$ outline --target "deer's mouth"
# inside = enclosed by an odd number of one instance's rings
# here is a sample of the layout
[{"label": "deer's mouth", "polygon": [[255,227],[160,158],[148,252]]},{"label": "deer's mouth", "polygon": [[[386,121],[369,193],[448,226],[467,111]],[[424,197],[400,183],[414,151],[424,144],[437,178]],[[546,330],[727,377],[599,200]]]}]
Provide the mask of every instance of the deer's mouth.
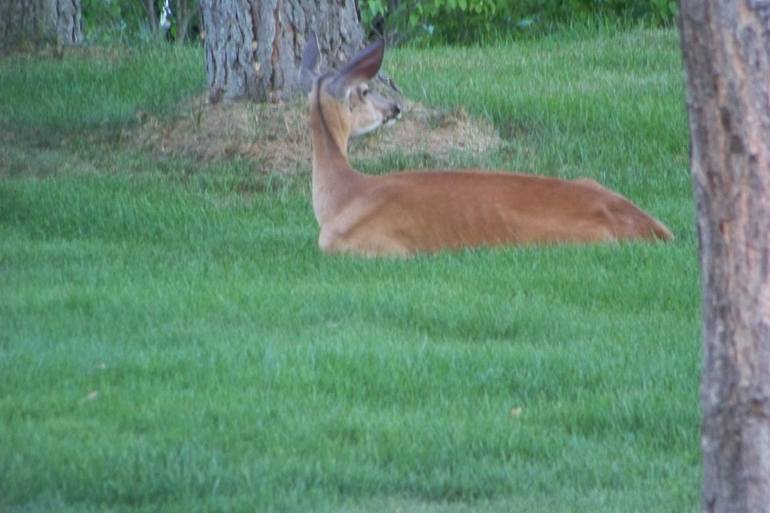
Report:
[{"label": "deer's mouth", "polygon": [[388,126],[392,125],[396,120],[401,118],[401,109],[399,105],[395,105],[387,111],[383,119],[383,125]]}]

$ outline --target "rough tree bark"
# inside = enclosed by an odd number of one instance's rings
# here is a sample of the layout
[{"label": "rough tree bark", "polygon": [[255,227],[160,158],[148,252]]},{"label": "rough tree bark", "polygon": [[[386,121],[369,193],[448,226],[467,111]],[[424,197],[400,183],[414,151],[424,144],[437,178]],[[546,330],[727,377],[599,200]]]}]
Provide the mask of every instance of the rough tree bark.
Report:
[{"label": "rough tree bark", "polygon": [[7,50],[25,45],[36,46],[47,44],[54,44],[64,46],[75,45],[81,43],[83,38],[80,0],[0,0],[0,50]]},{"label": "rough tree bark", "polygon": [[326,64],[334,66],[350,57],[363,46],[364,37],[355,0],[201,0],[204,36],[204,49],[209,88],[209,98],[211,102],[247,99],[261,101],[287,98],[299,88],[297,73],[307,35],[311,29],[317,33],[322,55],[334,61]]},{"label": "rough tree bark", "polygon": [[679,25],[687,79],[692,161],[703,284],[704,365],[701,388],[703,419],[701,442],[704,468],[702,503],[703,512],[770,513],[770,0],[681,0]]}]

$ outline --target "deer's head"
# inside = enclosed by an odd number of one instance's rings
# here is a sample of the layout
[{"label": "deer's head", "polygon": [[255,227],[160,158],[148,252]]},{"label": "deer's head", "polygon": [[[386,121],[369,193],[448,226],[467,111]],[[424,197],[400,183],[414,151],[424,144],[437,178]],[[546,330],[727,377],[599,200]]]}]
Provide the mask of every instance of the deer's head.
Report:
[{"label": "deer's head", "polygon": [[304,90],[310,94],[311,110],[314,102],[323,108],[323,114],[330,129],[342,132],[346,141],[348,137],[365,134],[394,121],[400,116],[401,110],[397,102],[387,99],[369,88],[368,81],[376,75],[380,68],[384,54],[384,41],[379,41],[362,50],[338,71],[319,75],[320,56],[317,38],[311,31],[304,50],[300,71],[300,81]]}]

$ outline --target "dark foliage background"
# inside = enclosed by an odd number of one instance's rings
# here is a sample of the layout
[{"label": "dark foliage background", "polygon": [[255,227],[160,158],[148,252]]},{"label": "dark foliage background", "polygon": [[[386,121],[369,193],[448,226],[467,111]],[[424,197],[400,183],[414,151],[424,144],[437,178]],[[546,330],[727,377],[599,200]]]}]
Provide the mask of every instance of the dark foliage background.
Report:
[{"label": "dark foliage background", "polygon": [[[425,45],[450,43],[455,44],[468,44],[505,39],[535,37],[552,32],[562,26],[573,24],[592,24],[665,26],[673,23],[678,3],[674,0],[358,0],[363,22],[372,36],[384,35],[394,42],[408,42]],[[98,43],[169,40],[181,43],[200,39],[200,12],[197,0],[168,0],[173,14],[166,29],[160,26],[160,16],[165,0],[82,0],[86,39]]]},{"label": "dark foliage background", "polygon": [[359,0],[364,23],[374,32],[386,35],[399,41],[408,40],[424,43],[472,43],[494,40],[536,36],[548,33],[565,24],[594,23],[625,25],[640,24],[652,26],[668,25],[672,23],[677,11],[677,2],[673,0]]}]

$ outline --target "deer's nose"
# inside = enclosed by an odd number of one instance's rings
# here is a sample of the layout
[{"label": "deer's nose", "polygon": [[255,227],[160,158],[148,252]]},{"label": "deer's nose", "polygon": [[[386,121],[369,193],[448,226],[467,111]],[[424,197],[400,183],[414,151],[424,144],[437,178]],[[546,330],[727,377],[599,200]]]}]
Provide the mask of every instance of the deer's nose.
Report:
[{"label": "deer's nose", "polygon": [[399,118],[401,113],[400,105],[396,104],[392,107],[391,112],[391,117],[394,118]]}]

